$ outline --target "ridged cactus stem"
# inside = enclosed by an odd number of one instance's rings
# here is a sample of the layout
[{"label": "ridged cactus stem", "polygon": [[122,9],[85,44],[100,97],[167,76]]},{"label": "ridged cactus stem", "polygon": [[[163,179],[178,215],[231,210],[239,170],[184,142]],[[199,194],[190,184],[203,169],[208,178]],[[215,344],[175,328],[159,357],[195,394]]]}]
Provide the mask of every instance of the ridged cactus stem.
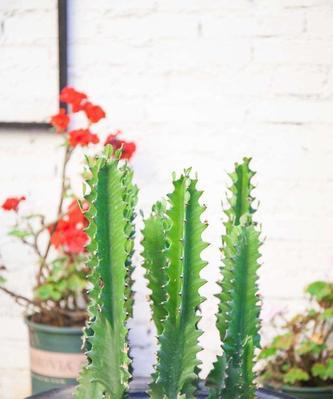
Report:
[{"label": "ridged cactus stem", "polygon": [[153,319],[157,332],[158,336],[162,334],[167,313],[165,306],[167,298],[166,286],[168,279],[166,268],[167,268],[167,263],[166,250],[167,246],[166,237],[166,231],[168,227],[168,221],[165,214],[165,206],[162,202],[158,202],[153,206],[151,215],[144,222],[144,227],[142,231],[143,239],[142,241],[143,251],[142,255],[144,260],[143,266],[145,269],[145,276],[148,281],[148,287],[151,291],[150,298]]},{"label": "ridged cactus stem", "polygon": [[74,395],[76,399],[100,399],[104,398],[121,399],[126,396],[130,374],[128,370],[130,362],[128,351],[127,336],[128,332],[126,324],[131,310],[128,305],[130,290],[130,268],[128,267],[133,250],[134,228],[133,223],[137,192],[136,188],[132,183],[132,174],[127,165],[121,165],[117,158],[118,154],[114,154],[111,147],[107,147],[103,155],[89,162],[91,177],[87,182],[91,191],[86,197],[89,204],[89,209],[86,214],[89,221],[87,232],[90,238],[89,251],[91,255],[89,265],[91,270],[90,279],[93,286],[90,292],[89,321],[86,330],[86,342],[88,363],[79,377],[79,385]]},{"label": "ridged cactus stem", "polygon": [[256,225],[253,221],[252,216],[255,211],[253,207],[253,199],[251,192],[254,187],[251,181],[254,174],[249,167],[250,159],[245,157],[243,163],[235,165],[235,171],[229,175],[233,181],[230,189],[231,195],[228,199],[230,207],[225,211],[227,218],[225,225],[225,234],[222,238],[222,249],[223,259],[221,271],[222,275],[221,292],[218,296],[219,302],[219,309],[217,317],[217,327],[221,337],[223,353],[217,360],[207,379],[207,384],[209,388],[209,398],[214,399],[250,399],[254,398],[253,371],[253,364],[254,348],[260,346],[259,331],[259,315],[257,285],[257,276],[260,240]]},{"label": "ridged cactus stem", "polygon": [[197,375],[199,362],[196,356],[200,349],[198,342],[201,332],[197,326],[200,318],[197,312],[202,301],[199,291],[204,282],[199,275],[206,264],[201,258],[201,253],[207,245],[203,240],[201,236],[207,225],[200,220],[205,208],[198,203],[202,193],[196,189],[197,180],[190,179],[188,172],[177,180],[173,180],[174,190],[169,196],[169,207],[166,212],[169,223],[169,228],[166,233],[166,250],[167,266],[166,270],[168,279],[166,288],[167,300],[165,307],[167,313],[163,331],[159,338],[158,362],[154,376],[154,380],[150,387],[150,397],[156,399],[195,398],[198,379]]}]

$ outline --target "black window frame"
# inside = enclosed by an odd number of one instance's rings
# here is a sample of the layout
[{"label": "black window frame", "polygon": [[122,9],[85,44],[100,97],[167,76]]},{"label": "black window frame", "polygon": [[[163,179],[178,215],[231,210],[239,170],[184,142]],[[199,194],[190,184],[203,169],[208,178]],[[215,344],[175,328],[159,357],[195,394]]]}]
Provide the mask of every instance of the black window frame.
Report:
[{"label": "black window frame", "polygon": [[[57,0],[57,10],[58,32],[58,69],[59,93],[68,83],[68,23],[67,0]],[[48,123],[42,122],[6,122],[0,122],[0,128],[13,129],[19,130],[20,129],[30,129],[45,130],[53,127]],[[67,106],[59,103],[59,109],[61,105],[63,107]]]}]

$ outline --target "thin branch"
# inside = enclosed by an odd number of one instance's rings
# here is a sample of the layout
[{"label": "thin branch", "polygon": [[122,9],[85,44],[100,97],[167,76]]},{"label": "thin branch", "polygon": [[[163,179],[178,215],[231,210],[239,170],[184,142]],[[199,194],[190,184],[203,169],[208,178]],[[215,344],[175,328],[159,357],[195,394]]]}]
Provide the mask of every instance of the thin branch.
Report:
[{"label": "thin branch", "polygon": [[19,295],[12,291],[2,286],[0,286],[0,290],[1,290],[13,298],[17,303],[21,305],[20,301],[22,301],[26,304],[37,306],[38,306],[37,303],[21,295]]},{"label": "thin branch", "polygon": [[44,254],[41,258],[40,266],[37,275],[37,286],[41,285],[41,278],[43,273],[43,269],[47,266],[47,258],[49,254],[51,247],[51,238],[56,229],[58,221],[62,214],[63,203],[66,190],[66,175],[68,162],[72,153],[72,149],[66,145],[66,149],[63,164],[61,178],[61,188],[58,206],[57,215],[57,220],[53,225],[50,231],[48,243]]}]

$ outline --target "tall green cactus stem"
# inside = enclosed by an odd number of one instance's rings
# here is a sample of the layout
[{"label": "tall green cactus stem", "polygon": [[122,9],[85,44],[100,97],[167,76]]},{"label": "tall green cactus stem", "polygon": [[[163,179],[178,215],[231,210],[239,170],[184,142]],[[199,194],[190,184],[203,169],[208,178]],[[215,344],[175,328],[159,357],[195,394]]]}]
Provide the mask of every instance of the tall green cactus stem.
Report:
[{"label": "tall green cactus stem", "polygon": [[[223,250],[223,266],[221,270],[223,278],[221,282],[221,292],[219,296],[219,309],[217,317],[217,325],[223,345],[223,355],[219,356],[207,380],[207,384],[210,388],[209,395],[211,399],[220,398],[223,391],[223,398],[242,399],[250,399],[254,397],[253,376],[253,354],[254,348],[260,345],[258,332],[259,328],[259,317],[257,289],[256,284],[259,253],[258,249],[260,244],[259,235],[256,231],[252,216],[255,211],[253,207],[253,199],[251,192],[254,187],[251,181],[254,174],[249,167],[250,158],[244,158],[243,163],[235,165],[235,171],[230,174],[232,185],[229,189],[232,195],[228,200],[230,207],[225,212],[228,218],[225,224],[226,233],[222,238]],[[239,358],[234,351],[238,351]],[[242,324],[246,319],[246,325]],[[231,388],[231,381],[234,385]]]},{"label": "tall green cactus stem", "polygon": [[136,187],[132,183],[132,173],[127,165],[121,165],[117,153],[113,154],[112,147],[107,146],[103,155],[89,162],[91,176],[87,183],[90,187],[90,193],[85,197],[90,204],[86,216],[90,222],[87,231],[90,238],[90,243],[88,249],[91,255],[89,265],[91,270],[90,277],[92,288],[90,292],[89,321],[85,331],[88,363],[81,373],[79,380],[79,386],[74,395],[76,399],[100,399],[104,398],[121,399],[125,397],[130,377],[128,369],[130,362],[128,351],[127,337],[128,331],[126,326],[129,310],[127,296],[131,295],[129,286],[130,280],[130,271],[128,267],[133,250],[133,241],[134,231],[133,222],[137,191]]},{"label": "tall green cactus stem", "polygon": [[234,225],[239,225],[243,216],[246,215],[252,222],[252,216],[256,210],[253,206],[254,199],[252,195],[252,191],[255,187],[252,183],[252,179],[255,174],[250,168],[249,165],[252,158],[244,158],[241,164],[235,163],[235,170],[228,176],[231,178],[232,184],[229,188],[231,194],[228,198],[229,208],[224,211],[227,216],[227,221],[225,222],[226,234],[228,234],[230,228]]},{"label": "tall green cactus stem", "polygon": [[152,313],[158,336],[162,334],[165,318],[166,320],[167,312],[165,306],[167,298],[166,287],[168,279],[166,270],[167,264],[166,249],[167,245],[166,238],[166,233],[168,222],[165,213],[165,206],[162,202],[158,202],[153,206],[151,216],[144,221],[144,227],[142,231],[143,239],[142,241],[143,251],[142,255],[144,260],[143,266],[146,272],[145,276],[148,281],[148,287],[151,291],[150,298]]},{"label": "tall green cactus stem", "polygon": [[202,301],[199,291],[204,282],[200,274],[206,263],[201,258],[201,253],[207,245],[202,239],[202,234],[206,227],[201,218],[205,208],[198,203],[202,193],[196,189],[197,180],[190,179],[187,173],[173,182],[174,190],[169,196],[170,208],[166,211],[170,222],[170,227],[166,234],[168,246],[166,252],[168,265],[167,270],[168,282],[166,287],[167,301],[165,306],[167,313],[163,331],[159,338],[158,362],[154,376],[154,380],[150,387],[150,397],[156,399],[195,398],[198,378],[197,372],[199,363],[197,355],[200,349],[198,342],[201,332],[197,326],[200,319],[198,309]]},{"label": "tall green cactus stem", "polygon": [[229,261],[233,263],[233,278],[231,282],[231,289],[229,293],[230,314],[228,316],[228,324],[223,346],[226,367],[225,372],[225,383],[222,389],[220,397],[227,399],[254,399],[255,395],[254,376],[253,370],[254,364],[254,347],[260,346],[259,329],[259,298],[257,292],[257,273],[259,265],[258,260],[260,256],[259,250],[260,244],[259,234],[253,225],[245,226],[235,226],[230,234],[231,238],[230,240],[234,246],[234,250],[230,252],[231,257]]}]

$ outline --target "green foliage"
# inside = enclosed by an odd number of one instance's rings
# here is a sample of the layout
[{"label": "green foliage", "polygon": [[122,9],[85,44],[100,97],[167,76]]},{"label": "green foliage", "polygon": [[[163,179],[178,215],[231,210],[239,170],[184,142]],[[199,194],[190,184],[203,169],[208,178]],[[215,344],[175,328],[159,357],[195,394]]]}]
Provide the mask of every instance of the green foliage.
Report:
[{"label": "green foliage", "polygon": [[[276,385],[289,384],[300,386],[321,386],[328,383],[333,384],[333,363],[332,359],[333,353],[332,341],[333,329],[333,284],[321,281],[317,281],[307,286],[305,291],[309,296],[313,306],[301,314],[297,314],[290,319],[280,316],[283,323],[281,327],[283,332],[274,337],[271,343],[265,346],[261,351],[260,358],[265,361],[262,369],[260,373],[261,381]],[[281,324],[278,320],[274,320],[274,324]]]},{"label": "green foliage", "polygon": [[223,345],[223,353],[218,358],[207,380],[209,388],[209,398],[216,399],[222,397],[226,399],[245,399],[254,398],[254,349],[260,346],[259,327],[259,312],[257,288],[257,277],[260,241],[258,232],[252,218],[254,212],[252,192],[253,186],[251,180],[254,174],[249,167],[250,159],[245,158],[241,164],[236,164],[235,171],[231,174],[232,184],[230,188],[231,196],[228,200],[230,207],[225,212],[228,218],[225,224],[226,233],[222,238],[223,265],[221,271],[223,278],[221,282],[221,292],[219,296],[219,311],[217,317],[217,325]]},{"label": "green foliage", "polygon": [[325,381],[329,379],[332,380],[333,378],[333,359],[328,359],[327,362],[323,363],[315,363],[312,368],[311,370],[313,375]]},{"label": "green foliage", "polygon": [[13,229],[8,232],[8,235],[11,236],[18,238],[24,239],[32,235],[31,234],[29,231],[27,231],[17,229]]},{"label": "green foliage", "polygon": [[293,344],[293,335],[291,332],[287,332],[286,334],[275,336],[272,343],[272,348],[277,349],[288,350]]},{"label": "green foliage", "polygon": [[34,291],[34,297],[42,301],[46,301],[51,300],[57,302],[65,299],[70,296],[79,297],[81,292],[87,287],[87,283],[86,276],[83,265],[83,260],[77,256],[76,258],[76,262],[71,260],[67,257],[56,258],[51,264],[51,268],[49,274],[45,279],[44,283],[36,287]]},{"label": "green foliage", "polygon": [[308,373],[300,368],[293,367],[287,371],[283,378],[283,382],[286,384],[294,384],[297,382],[303,381],[307,381],[309,380],[309,376]]},{"label": "green foliage", "polygon": [[168,197],[169,201],[169,206],[166,213],[170,226],[165,233],[165,243],[158,248],[165,248],[167,284],[162,286],[165,290],[163,296],[167,298],[165,305],[166,318],[163,329],[157,325],[159,331],[163,330],[158,337],[160,346],[158,353],[158,361],[152,384],[150,386],[150,397],[157,399],[166,398],[171,399],[183,397],[195,399],[198,380],[198,370],[199,362],[196,356],[200,349],[198,342],[201,332],[197,326],[200,318],[197,313],[202,300],[199,291],[204,282],[199,275],[206,264],[201,258],[201,253],[208,245],[202,240],[201,236],[206,227],[201,218],[205,208],[199,202],[202,192],[196,189],[197,180],[189,178],[189,174],[187,170],[181,177],[173,182],[174,190]]},{"label": "green foliage", "polygon": [[333,284],[321,281],[316,281],[308,286],[305,290],[311,297],[313,299],[317,301],[321,306],[326,307],[333,307]]},{"label": "green foliage", "polygon": [[90,276],[91,285],[89,311],[90,319],[85,331],[88,363],[79,378],[79,386],[75,394],[75,398],[80,399],[112,397],[112,399],[120,399],[125,397],[130,377],[129,369],[130,359],[128,354],[127,333],[126,323],[129,315],[131,300],[127,300],[131,293],[131,259],[133,252],[134,229],[133,222],[137,193],[137,189],[132,183],[132,173],[126,164],[122,165],[114,155],[111,147],[106,147],[104,154],[96,159],[89,160],[90,177],[87,182],[91,190],[86,198],[89,203],[89,209],[86,214],[89,221],[87,232],[90,238],[89,251],[91,255],[89,265],[91,271]]}]

